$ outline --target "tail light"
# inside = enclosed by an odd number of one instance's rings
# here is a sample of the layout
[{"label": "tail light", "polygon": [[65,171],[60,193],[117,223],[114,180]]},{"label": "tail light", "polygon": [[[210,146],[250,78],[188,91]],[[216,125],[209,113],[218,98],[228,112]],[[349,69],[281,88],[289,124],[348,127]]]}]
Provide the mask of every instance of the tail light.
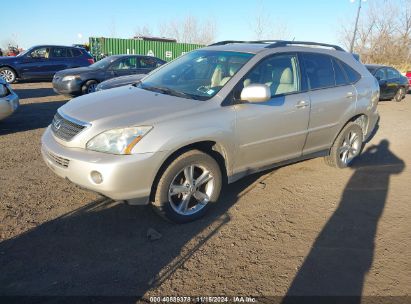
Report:
[{"label": "tail light", "polygon": [[95,63],[94,62],[94,59],[90,58],[88,58],[87,61],[91,64]]},{"label": "tail light", "polygon": [[406,73],[406,77],[410,79],[411,77],[411,71],[409,71]]}]

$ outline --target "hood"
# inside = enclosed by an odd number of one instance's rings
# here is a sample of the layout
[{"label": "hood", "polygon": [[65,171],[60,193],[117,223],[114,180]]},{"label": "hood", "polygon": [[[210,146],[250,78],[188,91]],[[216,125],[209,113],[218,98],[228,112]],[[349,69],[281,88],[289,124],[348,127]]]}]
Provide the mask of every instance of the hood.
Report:
[{"label": "hood", "polygon": [[104,90],[127,85],[135,83],[142,79],[147,74],[133,74],[135,75],[130,75],[122,76],[114,78],[104,81],[98,85],[97,91],[98,90]]},{"label": "hood", "polygon": [[61,76],[74,75],[78,75],[84,73],[93,72],[91,71],[96,71],[98,70],[87,67],[80,67],[78,68],[73,68],[62,70],[56,73],[56,75]]},{"label": "hood", "polygon": [[105,91],[97,92],[79,97],[73,99],[60,108],[59,111],[75,119],[95,125],[106,129],[113,128],[117,128],[142,124],[148,124],[152,125],[165,119],[181,115],[197,107],[201,101],[187,99],[158,93],[145,90],[131,86],[127,86]]}]

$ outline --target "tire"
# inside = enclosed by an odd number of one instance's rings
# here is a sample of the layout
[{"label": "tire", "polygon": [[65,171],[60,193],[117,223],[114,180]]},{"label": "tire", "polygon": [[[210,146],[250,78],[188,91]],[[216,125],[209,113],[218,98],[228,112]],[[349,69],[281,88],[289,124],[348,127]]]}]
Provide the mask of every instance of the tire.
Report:
[{"label": "tire", "polygon": [[342,130],[337,137],[332,147],[331,147],[329,155],[325,157],[326,164],[332,167],[339,168],[345,168],[349,166],[355,157],[357,157],[361,153],[363,145],[363,131],[360,125],[354,122],[349,122]]},{"label": "tire", "polygon": [[[218,200],[222,186],[222,176],[220,168],[215,159],[209,155],[198,150],[192,150],[182,154],[173,160],[162,172],[154,189],[155,193],[152,203],[153,208],[159,215],[168,220],[177,223],[187,223],[199,219],[207,212],[208,208]],[[200,176],[203,182],[199,185]],[[192,182],[189,182],[190,178]]]},{"label": "tire", "polygon": [[17,76],[14,70],[8,67],[4,67],[0,68],[0,78],[2,78],[8,83],[14,83],[16,80]]},{"label": "tire", "polygon": [[395,95],[393,99],[394,99],[394,101],[398,102],[402,101],[405,97],[406,96],[406,92],[405,88],[401,87],[400,87]]},{"label": "tire", "polygon": [[82,94],[89,94],[95,92],[95,89],[98,84],[98,82],[94,80],[88,80],[82,87]]}]

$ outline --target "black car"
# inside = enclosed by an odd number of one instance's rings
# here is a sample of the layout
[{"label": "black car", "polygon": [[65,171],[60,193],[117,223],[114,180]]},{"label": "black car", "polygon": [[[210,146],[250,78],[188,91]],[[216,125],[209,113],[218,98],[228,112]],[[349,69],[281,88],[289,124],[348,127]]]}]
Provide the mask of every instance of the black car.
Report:
[{"label": "black car", "polygon": [[94,92],[98,83],[116,77],[135,74],[146,74],[165,63],[166,62],[156,57],[137,55],[114,55],[103,59],[85,68],[70,69],[58,72],[53,79],[53,86],[56,93],[67,95],[79,95]]},{"label": "black car", "polygon": [[404,99],[409,89],[409,84],[408,79],[404,76],[398,71],[392,67],[380,65],[365,65],[370,72],[378,80],[380,87],[380,100],[389,100],[393,99],[398,102]]},{"label": "black car", "polygon": [[0,57],[0,75],[6,82],[11,83],[15,82],[17,79],[28,80],[35,80],[39,79],[44,80],[51,80],[56,72],[64,69],[71,68],[88,66],[94,63],[93,57],[83,48],[66,46],[44,45],[33,47],[22,53],[14,57]]}]

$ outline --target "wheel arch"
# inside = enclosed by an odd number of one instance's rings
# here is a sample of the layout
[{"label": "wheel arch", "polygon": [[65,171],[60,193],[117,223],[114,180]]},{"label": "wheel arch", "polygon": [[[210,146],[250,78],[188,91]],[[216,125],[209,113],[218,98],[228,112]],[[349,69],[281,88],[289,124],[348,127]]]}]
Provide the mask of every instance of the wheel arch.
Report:
[{"label": "wheel arch", "polygon": [[193,150],[198,150],[207,154],[214,158],[219,166],[221,171],[224,185],[228,181],[227,165],[227,155],[223,146],[219,144],[216,141],[208,140],[201,141],[187,144],[177,149],[173,152],[169,154],[160,167],[157,171],[151,187],[150,198],[151,202],[154,198],[154,197],[158,182],[162,174],[171,163],[175,159],[179,156],[188,151]]},{"label": "wheel arch", "polygon": [[[347,124],[351,122],[355,122],[359,124],[361,127],[363,132],[363,136],[365,137],[367,133],[368,121],[368,116],[364,113],[360,113],[353,116],[344,123],[337,134],[334,137],[333,144],[334,144],[336,140]],[[362,139],[365,140],[365,138]]]},{"label": "wheel arch", "polygon": [[13,70],[13,71],[16,75],[16,78],[20,78],[20,76],[17,70],[13,67],[9,65],[5,64],[0,64],[0,68],[4,68],[5,67],[10,69]]}]

